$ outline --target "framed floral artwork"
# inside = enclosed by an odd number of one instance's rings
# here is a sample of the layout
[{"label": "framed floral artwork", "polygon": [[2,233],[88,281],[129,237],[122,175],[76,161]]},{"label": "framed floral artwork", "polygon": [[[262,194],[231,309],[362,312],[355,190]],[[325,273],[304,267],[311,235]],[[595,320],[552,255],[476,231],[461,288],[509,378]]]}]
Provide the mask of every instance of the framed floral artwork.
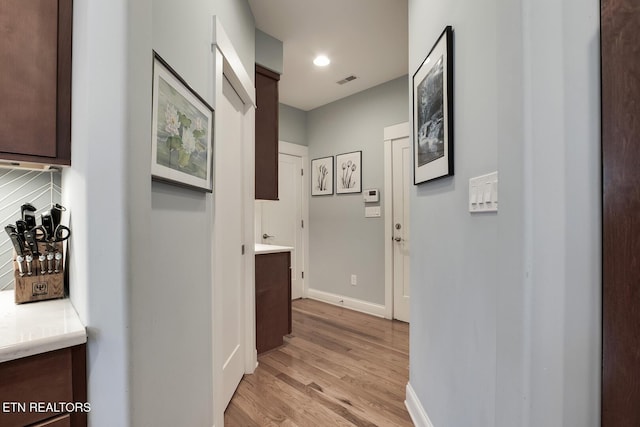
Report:
[{"label": "framed floral artwork", "polygon": [[214,109],[190,87],[155,51],[153,57],[152,137],[151,169],[152,179],[159,180],[210,192],[213,192],[213,135]]},{"label": "framed floral artwork", "polygon": [[357,151],[355,152],[341,154],[336,156],[336,194],[361,193],[362,191],[362,151]]},{"label": "framed floral artwork", "polygon": [[311,192],[311,196],[332,195],[334,191],[333,178],[333,156],[314,159],[311,162],[312,170],[311,180],[312,187]]}]

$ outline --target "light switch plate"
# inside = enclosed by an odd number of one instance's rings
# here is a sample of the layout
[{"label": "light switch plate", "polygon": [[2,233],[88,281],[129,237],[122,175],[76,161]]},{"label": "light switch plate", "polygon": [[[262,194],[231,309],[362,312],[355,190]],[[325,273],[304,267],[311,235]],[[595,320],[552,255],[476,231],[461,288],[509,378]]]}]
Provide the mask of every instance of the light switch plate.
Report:
[{"label": "light switch plate", "polygon": [[498,212],[498,171],[492,173],[476,177],[469,179],[469,189],[468,208],[470,213],[485,212]]},{"label": "light switch plate", "polygon": [[365,207],[365,217],[368,218],[374,218],[381,217],[381,210],[380,206],[375,206],[371,207]]}]

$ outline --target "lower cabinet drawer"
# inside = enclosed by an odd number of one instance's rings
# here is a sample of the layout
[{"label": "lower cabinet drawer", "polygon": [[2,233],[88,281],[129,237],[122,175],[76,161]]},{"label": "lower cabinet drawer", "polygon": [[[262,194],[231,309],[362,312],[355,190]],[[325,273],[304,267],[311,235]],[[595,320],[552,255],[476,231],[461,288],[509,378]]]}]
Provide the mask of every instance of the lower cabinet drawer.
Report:
[{"label": "lower cabinet drawer", "polygon": [[[66,412],[64,403],[71,403],[79,397],[74,391],[74,385],[78,384],[78,378],[74,378],[74,372],[84,383],[86,400],[86,377],[82,375],[82,370],[86,374],[85,345],[63,349],[0,363],[0,426],[7,427],[19,427],[45,421],[41,426],[70,426],[71,418]],[[74,371],[74,363],[81,366]]]}]

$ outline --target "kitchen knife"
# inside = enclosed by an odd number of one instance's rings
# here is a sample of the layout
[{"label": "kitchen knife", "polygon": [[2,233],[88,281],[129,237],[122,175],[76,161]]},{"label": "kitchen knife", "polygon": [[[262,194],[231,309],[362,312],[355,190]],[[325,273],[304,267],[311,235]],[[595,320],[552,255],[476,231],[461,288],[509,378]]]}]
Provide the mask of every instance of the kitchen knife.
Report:
[{"label": "kitchen knife", "polygon": [[62,212],[66,210],[67,209],[63,206],[59,204],[55,204],[50,210],[50,214],[53,220],[53,227],[54,229],[58,227],[60,225],[61,221]]},{"label": "kitchen knife", "polygon": [[20,234],[18,234],[16,227],[12,225],[5,226],[5,230],[9,236],[16,252],[17,256],[24,256],[24,241]]},{"label": "kitchen knife", "polygon": [[26,260],[27,270],[27,275],[30,276],[34,273],[32,273],[32,268],[33,256],[31,255],[26,255],[25,260]]},{"label": "kitchen knife", "polygon": [[19,235],[23,236],[24,232],[28,230],[27,223],[23,220],[21,219],[16,221],[16,228]]},{"label": "kitchen knife", "polygon": [[53,272],[53,268],[54,254],[51,252],[50,251],[47,255],[47,259],[48,269],[47,273],[50,274]]},{"label": "kitchen knife", "polygon": [[36,225],[36,220],[35,213],[36,209],[31,203],[26,203],[21,206],[21,214],[22,218],[26,223],[28,229],[33,229]]},{"label": "kitchen knife", "polygon": [[55,266],[54,273],[59,273],[60,269],[60,264],[62,259],[62,255],[60,252],[56,252],[55,255]]},{"label": "kitchen knife", "polygon": [[45,233],[44,240],[48,240],[53,238],[55,229],[54,220],[51,214],[42,214],[41,217],[41,222],[43,229],[44,227]]},{"label": "kitchen knife", "polygon": [[38,242],[36,236],[36,232],[35,228],[25,232],[24,235],[25,241],[31,253],[31,255],[35,256],[39,256],[40,254],[38,248]]},{"label": "kitchen knife", "polygon": [[25,275],[24,270],[24,264],[23,264],[25,260],[24,256],[20,256],[20,255],[16,257],[16,262],[18,263],[19,273],[20,277],[23,277]]},{"label": "kitchen knife", "polygon": [[39,260],[40,272],[41,275],[44,275],[46,272],[47,271],[45,261],[46,263],[46,258],[45,256],[41,254],[38,259]]}]

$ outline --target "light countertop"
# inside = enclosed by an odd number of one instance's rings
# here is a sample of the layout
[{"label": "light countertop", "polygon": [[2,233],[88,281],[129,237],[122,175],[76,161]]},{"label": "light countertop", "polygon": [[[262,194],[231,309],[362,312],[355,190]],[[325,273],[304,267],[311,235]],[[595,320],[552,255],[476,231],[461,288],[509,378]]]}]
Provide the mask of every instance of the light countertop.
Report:
[{"label": "light countertop", "polygon": [[0,292],[0,363],[20,358],[86,343],[87,339],[86,331],[69,299],[61,299],[35,302],[18,305],[14,304],[14,290]]},{"label": "light countertop", "polygon": [[271,245],[261,244],[255,243],[255,253],[256,255],[272,253],[286,252],[290,252],[294,250],[294,247],[283,246]]}]

